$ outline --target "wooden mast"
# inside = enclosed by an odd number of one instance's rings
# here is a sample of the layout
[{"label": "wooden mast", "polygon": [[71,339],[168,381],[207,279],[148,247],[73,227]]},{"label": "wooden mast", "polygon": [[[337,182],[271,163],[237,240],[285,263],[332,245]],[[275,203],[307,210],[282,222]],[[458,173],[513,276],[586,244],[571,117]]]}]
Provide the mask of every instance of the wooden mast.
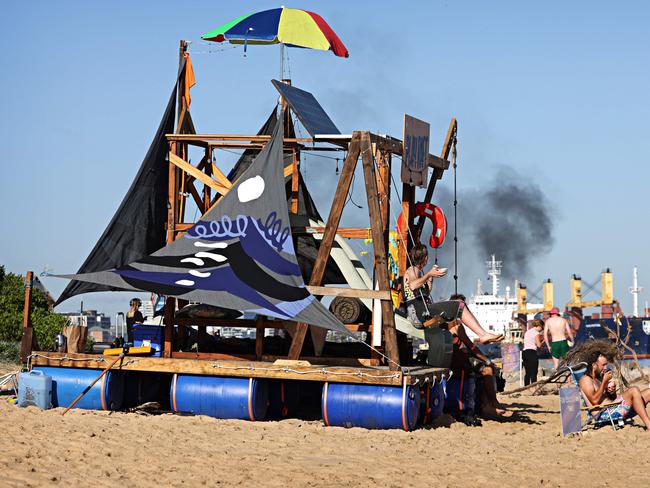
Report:
[{"label": "wooden mast", "polygon": [[[184,180],[184,176],[172,161],[172,155],[179,156],[183,159],[183,154],[182,143],[174,141],[170,143],[168,193],[167,238],[167,245],[176,239],[176,227],[179,217],[179,176]],[[168,358],[172,356],[173,344],[174,320],[176,301],[175,297],[167,296],[165,303],[164,322],[165,326],[164,337],[163,357]],[[181,133],[186,114],[188,109],[187,102],[183,96],[185,87],[184,76],[180,75],[179,79],[177,92],[178,104],[176,132]],[[181,39],[179,47],[179,67],[184,65],[184,57],[188,47],[188,43]]]}]

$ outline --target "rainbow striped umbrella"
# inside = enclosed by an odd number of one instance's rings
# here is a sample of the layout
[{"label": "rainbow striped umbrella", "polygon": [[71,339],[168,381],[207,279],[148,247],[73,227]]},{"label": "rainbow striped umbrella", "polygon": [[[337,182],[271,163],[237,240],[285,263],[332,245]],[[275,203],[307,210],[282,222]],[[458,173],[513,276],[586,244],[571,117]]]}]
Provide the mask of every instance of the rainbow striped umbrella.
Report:
[{"label": "rainbow striped umbrella", "polygon": [[287,8],[282,7],[242,16],[215,29],[203,35],[202,39],[210,41],[221,42],[227,41],[234,44],[275,44],[279,43],[289,46],[325,50],[330,50],[338,57],[349,57],[348,50],[328,24],[318,14],[304,10]]}]

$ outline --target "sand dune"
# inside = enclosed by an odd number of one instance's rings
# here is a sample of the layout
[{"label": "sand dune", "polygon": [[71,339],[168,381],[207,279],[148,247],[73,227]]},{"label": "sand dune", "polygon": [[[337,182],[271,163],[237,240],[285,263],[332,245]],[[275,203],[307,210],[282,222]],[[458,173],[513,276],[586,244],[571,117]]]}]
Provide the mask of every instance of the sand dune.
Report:
[{"label": "sand dune", "polygon": [[34,407],[20,408],[8,402],[6,395],[0,398],[0,428],[3,434],[0,446],[0,485],[13,487],[34,486],[257,486],[280,487],[307,486],[316,487],[351,486],[403,487],[414,486],[483,486],[647,486],[647,474],[650,469],[650,438],[639,425],[615,432],[608,428],[569,438],[560,436],[558,397],[536,396],[502,397],[517,415],[509,422],[484,421],[483,427],[466,427],[443,415],[436,427],[407,432],[324,427],[320,421],[289,420],[257,423],[167,414],[155,416],[130,413],[72,410],[63,418],[60,409],[41,411]]}]

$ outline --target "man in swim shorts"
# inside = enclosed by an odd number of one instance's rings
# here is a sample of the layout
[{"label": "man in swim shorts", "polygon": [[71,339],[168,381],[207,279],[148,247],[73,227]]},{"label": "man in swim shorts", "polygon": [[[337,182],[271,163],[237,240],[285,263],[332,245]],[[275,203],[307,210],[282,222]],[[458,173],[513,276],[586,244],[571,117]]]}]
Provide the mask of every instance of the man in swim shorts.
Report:
[{"label": "man in swim shorts", "polygon": [[568,340],[574,341],[574,333],[567,320],[560,316],[560,312],[557,307],[553,307],[550,312],[551,317],[545,321],[544,336],[547,347],[552,357],[555,369],[557,370],[559,366],[560,360],[566,356],[569,350]]},{"label": "man in swim shorts", "polygon": [[608,359],[599,351],[594,351],[588,360],[587,373],[579,380],[579,387],[592,407],[603,404],[621,402],[609,408],[604,408],[594,414],[598,420],[619,420],[627,418],[636,414],[645,423],[646,431],[650,432],[650,418],[646,410],[646,406],[650,400],[650,387],[641,390],[637,387],[632,387],[617,395],[612,373],[608,366]]}]

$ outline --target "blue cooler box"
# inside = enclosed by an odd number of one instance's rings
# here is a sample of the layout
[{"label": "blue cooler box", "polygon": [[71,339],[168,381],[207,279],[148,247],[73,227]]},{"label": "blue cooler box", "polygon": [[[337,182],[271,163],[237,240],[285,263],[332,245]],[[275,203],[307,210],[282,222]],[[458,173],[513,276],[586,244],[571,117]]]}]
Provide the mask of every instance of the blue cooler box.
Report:
[{"label": "blue cooler box", "polygon": [[42,409],[49,409],[52,405],[52,377],[41,371],[31,371],[29,372],[23,372],[19,374],[18,399],[18,405],[22,407],[32,406],[36,406]]},{"label": "blue cooler box", "polygon": [[133,329],[134,347],[150,345],[154,351],[152,356],[157,357],[161,357],[163,348],[164,327],[152,325],[134,324]]}]

